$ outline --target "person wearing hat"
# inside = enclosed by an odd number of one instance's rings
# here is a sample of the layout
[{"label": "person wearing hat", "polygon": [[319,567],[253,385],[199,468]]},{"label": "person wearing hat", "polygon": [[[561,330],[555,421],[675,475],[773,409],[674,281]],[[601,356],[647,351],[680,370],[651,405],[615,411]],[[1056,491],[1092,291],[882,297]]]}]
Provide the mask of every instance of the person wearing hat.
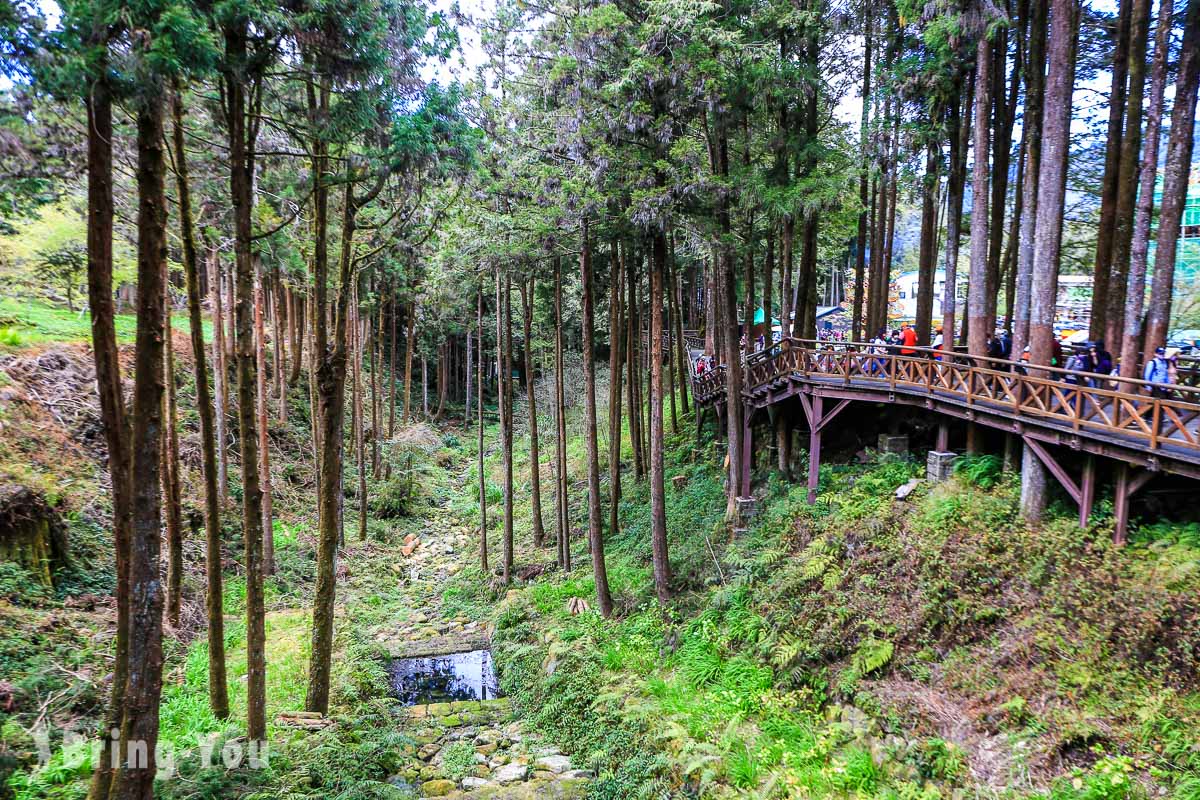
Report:
[{"label": "person wearing hat", "polygon": [[1156,349],[1154,358],[1145,365],[1143,373],[1143,380],[1152,384],[1152,395],[1156,397],[1165,398],[1169,396],[1169,386],[1172,380],[1171,373],[1171,364],[1167,357],[1165,348],[1160,346]]}]

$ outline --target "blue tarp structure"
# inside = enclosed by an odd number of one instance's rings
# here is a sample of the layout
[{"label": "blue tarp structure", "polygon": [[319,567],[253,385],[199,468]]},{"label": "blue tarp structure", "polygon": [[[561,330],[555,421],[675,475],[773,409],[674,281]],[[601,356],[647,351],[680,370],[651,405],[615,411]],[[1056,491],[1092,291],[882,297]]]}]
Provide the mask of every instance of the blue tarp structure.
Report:
[{"label": "blue tarp structure", "polygon": [[[759,307],[755,311],[753,324],[757,325],[763,323],[765,319],[765,312],[763,308]],[[776,318],[772,317],[772,325],[779,325],[780,321]]]}]

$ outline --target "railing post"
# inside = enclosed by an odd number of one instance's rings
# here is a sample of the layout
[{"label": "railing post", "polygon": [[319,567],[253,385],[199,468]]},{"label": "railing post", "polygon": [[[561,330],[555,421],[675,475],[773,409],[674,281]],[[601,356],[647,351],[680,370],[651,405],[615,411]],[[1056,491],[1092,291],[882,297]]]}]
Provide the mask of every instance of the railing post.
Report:
[{"label": "railing post", "polygon": [[1153,398],[1153,408],[1150,439],[1150,448],[1155,451],[1158,447],[1159,429],[1161,421],[1161,408],[1162,400],[1159,398]]}]

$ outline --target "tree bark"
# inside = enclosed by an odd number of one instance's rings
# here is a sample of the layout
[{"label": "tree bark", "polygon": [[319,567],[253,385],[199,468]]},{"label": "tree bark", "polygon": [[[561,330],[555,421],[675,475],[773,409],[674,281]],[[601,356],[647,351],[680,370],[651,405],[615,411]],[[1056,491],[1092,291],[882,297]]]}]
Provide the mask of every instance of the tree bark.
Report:
[{"label": "tree bark", "polygon": [[228,405],[226,383],[228,376],[224,338],[223,279],[219,253],[215,245],[210,245],[208,252],[210,263],[213,309],[213,343],[215,415],[215,429],[217,461],[217,481],[220,505],[224,509],[228,504],[228,469],[226,447],[226,416]]},{"label": "tree bark", "polygon": [[160,544],[162,511],[160,492],[164,359],[164,278],[166,270],[166,207],[163,110],[157,96],[141,101],[137,113],[138,264],[137,321],[132,443],[132,535],[129,544],[129,582],[130,602],[127,633],[129,666],[124,697],[121,736],[126,758],[116,776],[112,796],[121,800],[152,800],[157,765],[154,751],[158,736],[162,673],[162,629],[163,597],[160,574]]},{"label": "tree bark", "polygon": [[504,281],[503,306],[503,358],[504,378],[502,386],[505,393],[503,411],[504,423],[502,429],[504,436],[504,492],[503,537],[503,576],[506,584],[511,582],[514,559],[514,536],[513,531],[514,517],[513,434],[513,413],[512,408],[514,397],[512,381],[512,322],[511,299],[511,279],[506,273]]},{"label": "tree bark", "polygon": [[583,357],[586,422],[586,441],[588,460],[588,497],[589,541],[599,609],[602,616],[611,617],[613,604],[608,585],[601,520],[599,466],[597,435],[597,414],[595,394],[594,343],[594,321],[591,248],[589,236],[588,221],[584,218],[581,225],[582,237],[580,263],[582,289]]},{"label": "tree bark", "polygon": [[622,335],[623,319],[622,298],[624,253],[614,237],[611,246],[612,260],[610,272],[609,313],[609,393],[608,397],[609,425],[609,448],[608,457],[609,479],[609,536],[616,536],[619,530],[619,504],[621,496],[620,470],[622,433],[622,410],[623,348]]},{"label": "tree bark", "polygon": [[354,435],[356,444],[357,496],[358,526],[359,540],[365,542],[367,538],[367,494],[366,471],[366,452],[364,416],[362,405],[365,394],[362,376],[363,348],[365,339],[363,325],[360,315],[358,299],[356,290],[352,310],[353,340],[350,346],[352,355],[355,405],[353,412]]},{"label": "tree bark", "polygon": [[641,415],[638,394],[638,355],[641,336],[640,323],[637,313],[637,283],[635,279],[635,267],[633,258],[625,258],[625,273],[627,288],[628,312],[626,326],[626,353],[628,365],[628,379],[626,395],[628,407],[630,441],[633,460],[635,481],[641,481],[645,475],[645,465],[641,443]]},{"label": "tree bark", "polygon": [[1011,159],[1012,130],[1019,90],[1020,57],[1015,59],[1011,77],[1011,90],[1006,92],[1006,74],[1008,43],[1008,29],[1001,26],[996,32],[992,48],[993,60],[992,92],[993,98],[993,148],[986,298],[986,317],[985,330],[988,335],[994,335],[998,313],[998,301],[1001,282],[1001,262],[1003,250],[1009,166]]},{"label": "tree bark", "polygon": [[529,413],[531,504],[532,530],[535,547],[542,548],[545,537],[542,514],[540,474],[540,456],[538,430],[535,379],[532,352],[533,293],[535,289],[535,279],[531,276],[528,286],[523,282],[519,284],[522,304],[524,343],[524,363]]},{"label": "tree bark", "polygon": [[1120,0],[1114,46],[1104,171],[1101,186],[1101,202],[1096,253],[1093,274],[1093,291],[1090,321],[1090,334],[1093,339],[1103,337],[1107,324],[1107,306],[1116,220],[1116,206],[1120,165],[1121,143],[1123,133],[1128,69],[1133,0]]},{"label": "tree bark", "polygon": [[182,603],[183,564],[183,529],[176,399],[173,336],[170,320],[171,304],[170,299],[168,265],[164,258],[163,296],[165,325],[163,341],[164,361],[163,423],[161,449],[161,474],[166,526],[167,558],[166,602],[165,607],[167,623],[173,627],[179,626]]},{"label": "tree bark", "polygon": [[[116,341],[112,278],[113,265],[112,126],[112,103],[105,58],[97,66],[99,77],[90,83],[85,99],[87,114],[87,200],[88,204],[87,253],[88,296],[92,322],[93,355],[112,492],[117,615],[112,684],[104,725],[104,733],[119,727],[123,710],[128,663],[129,571],[128,559],[132,520],[131,441],[122,388],[119,355]],[[95,762],[88,800],[107,800],[114,775],[113,739],[106,735],[101,737],[101,750]],[[93,38],[106,48],[107,28],[98,22]]]},{"label": "tree bark", "polygon": [[1042,128],[1046,74],[1047,7],[1045,3],[1032,1],[1026,78],[1025,123],[1023,133],[1025,140],[1025,160],[1021,186],[1021,208],[1012,336],[1012,359],[1019,361],[1029,340],[1031,295],[1037,218],[1037,208],[1042,152]]},{"label": "tree bark", "polygon": [[942,304],[943,345],[947,350],[951,350],[956,338],[958,305],[957,286],[957,272],[961,234],[962,211],[964,202],[966,156],[970,141],[974,88],[972,79],[964,81],[961,76],[957,84],[960,88],[960,97],[953,99],[949,110],[950,124],[949,171],[947,181],[947,230],[944,267],[945,281]]},{"label": "tree bark", "polygon": [[1131,257],[1123,318],[1124,329],[1119,348],[1119,372],[1122,377],[1131,378],[1139,377],[1139,361],[1151,222],[1154,205],[1154,191],[1157,171],[1173,9],[1173,0],[1161,0],[1155,40],[1155,50],[1152,70],[1150,99],[1147,113],[1146,140],[1139,175],[1136,214],[1131,245]]},{"label": "tree bark", "polygon": [[264,286],[259,258],[256,254],[252,259],[255,268],[254,301],[254,326],[256,369],[256,395],[259,465],[262,495],[263,563],[264,575],[274,575],[273,515],[268,426],[269,417],[268,406],[266,352],[264,314]]},{"label": "tree bark", "polygon": [[555,313],[555,385],[556,467],[556,532],[559,544],[559,565],[566,573],[571,570],[570,531],[566,465],[565,386],[562,303],[562,280],[561,259],[556,258],[554,295]]},{"label": "tree bark", "polygon": [[[230,182],[235,238],[236,298],[235,310],[239,439],[242,460],[243,532],[245,551],[247,634],[247,736],[252,742],[266,739],[265,600],[263,590],[264,573],[262,491],[260,483],[258,429],[255,411],[256,384],[254,322],[254,266],[252,262],[251,222],[253,206],[253,140],[256,123],[248,126],[246,74],[231,70],[224,75],[225,117],[229,142]],[[242,64],[247,52],[248,23],[244,18],[230,24],[225,31],[226,57],[231,64]]]},{"label": "tree bark", "polygon": [[224,642],[223,582],[221,570],[221,500],[217,482],[217,465],[214,412],[205,355],[198,257],[191,206],[190,188],[184,139],[182,98],[177,90],[174,97],[173,111],[174,119],[173,134],[174,156],[178,189],[184,271],[187,294],[197,411],[199,419],[206,533],[205,552],[209,703],[217,719],[227,719],[229,711]]},{"label": "tree bark", "polygon": [[1135,210],[1137,198],[1146,75],[1146,63],[1151,5],[1151,0],[1133,0],[1127,95],[1126,127],[1121,140],[1121,152],[1118,176],[1111,266],[1105,313],[1104,339],[1115,352],[1121,352],[1127,282],[1130,262]]},{"label": "tree bark", "polygon": [[407,424],[413,420],[410,412],[412,373],[414,349],[415,301],[410,299],[406,306],[406,324],[404,378],[404,388],[403,407],[401,417],[402,423]]},{"label": "tree bark", "polygon": [[968,294],[968,352],[974,356],[984,356],[987,352],[987,341],[991,331],[987,329],[988,287],[988,159],[990,135],[989,111],[991,106],[991,46],[986,36],[981,34],[976,51],[976,74],[974,120],[974,161],[972,182],[971,255]]},{"label": "tree bark", "polygon": [[1170,319],[1175,264],[1194,146],[1193,132],[1196,114],[1197,86],[1200,81],[1200,0],[1189,0],[1184,27],[1184,33],[1175,86],[1175,96],[1163,175],[1163,188],[1156,245],[1154,272],[1147,316],[1144,355],[1148,361],[1156,348],[1165,344]]},{"label": "tree bark", "polygon": [[[664,330],[662,312],[667,253],[665,233],[657,229],[652,235],[652,249],[650,280],[650,401],[651,409],[649,447],[650,467],[651,533],[655,589],[660,605],[669,603],[671,573],[668,550],[665,498],[663,378],[663,351],[662,345]],[[753,310],[748,309],[748,321],[752,321]],[[597,477],[597,498],[595,502],[599,506]]]},{"label": "tree bark", "polygon": [[[925,346],[930,343],[935,285],[934,281],[936,268],[938,191],[941,150],[939,141],[930,141],[926,147],[926,159],[922,190],[922,219],[919,252],[919,268],[915,323],[918,344]],[[935,116],[940,118],[940,110]]]},{"label": "tree bark", "polygon": [[869,163],[868,148],[871,105],[871,66],[874,20],[872,6],[868,4],[864,16],[864,57],[862,91],[863,102],[860,126],[860,148],[859,197],[862,207],[857,222],[854,282],[855,283],[851,313],[851,336],[853,341],[862,341],[870,336],[863,337],[863,309],[865,292],[869,194]]},{"label": "tree bark", "polygon": [[484,395],[483,372],[484,355],[483,334],[483,298],[481,290],[476,290],[477,312],[478,359],[476,367],[476,379],[478,392],[477,459],[480,524],[480,566],[485,575],[489,573],[487,536],[487,507],[486,482],[484,468]]}]

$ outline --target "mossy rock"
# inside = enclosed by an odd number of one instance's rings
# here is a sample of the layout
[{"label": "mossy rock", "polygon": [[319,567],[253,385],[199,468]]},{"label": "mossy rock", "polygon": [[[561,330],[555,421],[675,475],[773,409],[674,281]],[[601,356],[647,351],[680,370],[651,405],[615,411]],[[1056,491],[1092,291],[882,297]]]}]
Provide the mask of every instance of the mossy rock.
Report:
[{"label": "mossy rock", "polygon": [[69,564],[67,529],[61,517],[41,493],[27,487],[15,484],[0,485],[0,561],[14,562],[24,568],[44,587],[53,589],[55,575]]}]

